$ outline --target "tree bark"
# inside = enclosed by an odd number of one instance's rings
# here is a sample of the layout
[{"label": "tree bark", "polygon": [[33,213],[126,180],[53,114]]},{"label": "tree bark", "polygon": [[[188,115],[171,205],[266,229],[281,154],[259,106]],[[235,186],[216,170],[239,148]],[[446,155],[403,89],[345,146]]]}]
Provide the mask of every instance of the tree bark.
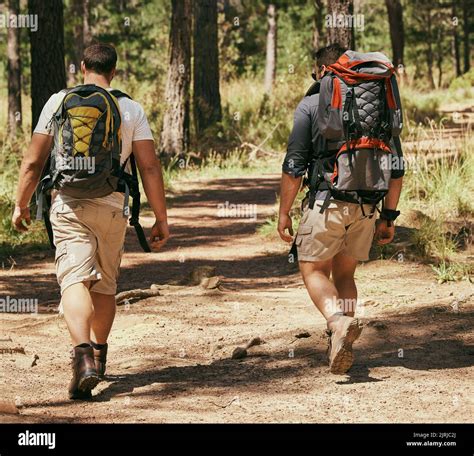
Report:
[{"label": "tree bark", "polygon": [[38,14],[38,31],[30,32],[31,54],[31,85],[32,107],[32,128],[34,129],[39,118],[42,108],[52,94],[58,92],[66,87],[66,77],[64,57],[63,5],[62,0],[28,0],[29,14]]},{"label": "tree bark", "polygon": [[90,0],[83,0],[83,11],[82,9],[83,15],[83,48],[84,48],[90,45],[92,41],[92,36],[90,22],[90,15],[91,11]]},{"label": "tree bark", "polygon": [[432,26],[431,7],[428,7],[426,11],[426,23],[428,40],[427,41],[427,48],[426,53],[428,73],[428,79],[430,84],[430,88],[433,89],[435,88],[435,85],[433,73],[433,63],[434,59],[433,55],[432,36]]},{"label": "tree bark", "polygon": [[194,3],[194,40],[193,44],[194,60],[193,108],[195,129],[198,136],[204,134],[205,130],[221,120],[222,116],[219,77],[219,64],[217,14],[217,0],[199,0]]},{"label": "tree bark", "polygon": [[437,86],[438,89],[442,87],[443,75],[443,49],[442,44],[444,40],[444,32],[443,34],[441,30],[438,34],[436,42],[436,49],[437,53],[436,57],[436,61],[438,73],[438,77]]},{"label": "tree bark", "polygon": [[463,0],[463,27],[464,61],[464,72],[468,72],[470,69],[470,29],[469,4],[469,0]]},{"label": "tree bark", "polygon": [[169,42],[169,66],[165,94],[166,109],[164,115],[160,146],[160,152],[164,157],[181,156],[187,152],[189,144],[189,110],[190,98],[189,94],[190,80],[191,23],[192,19],[192,8],[190,0],[172,0],[172,12]]},{"label": "tree bark", "polygon": [[392,59],[393,63],[396,68],[404,64],[404,33],[403,10],[400,0],[385,0],[388,16],[389,25],[392,48]]},{"label": "tree bark", "polygon": [[314,9],[313,24],[312,49],[316,51],[325,45],[324,28],[323,4],[323,0],[313,0]]},{"label": "tree bark", "polygon": [[74,68],[69,67],[68,76],[68,85],[74,85],[80,76],[80,66],[85,48],[91,43],[92,39],[90,25],[90,0],[73,0],[72,2],[71,9],[75,23],[73,28],[74,44],[72,53],[73,59],[72,65],[74,65]]},{"label": "tree bark", "polygon": [[[20,47],[20,28],[9,27],[7,41],[8,95],[8,136],[15,137],[17,133],[22,127],[22,115],[21,92],[21,70]],[[10,15],[18,15],[20,7],[19,0],[8,0],[8,11]]]},{"label": "tree bark", "polygon": [[275,4],[269,4],[267,8],[267,21],[268,27],[267,31],[266,52],[266,60],[265,73],[264,86],[266,94],[270,94],[272,90],[275,78],[276,72],[277,46],[277,9]]},{"label": "tree bark", "polygon": [[457,77],[461,76],[462,72],[461,67],[460,51],[459,40],[458,28],[459,24],[459,19],[457,15],[457,10],[456,6],[457,0],[452,0],[452,16],[451,20],[452,22],[452,36],[453,34],[452,49],[453,61]]},{"label": "tree bark", "polygon": [[328,40],[330,44],[337,43],[349,49],[355,49],[355,28],[344,24],[338,24],[338,18],[345,19],[353,14],[353,0],[328,0],[327,5],[328,15],[331,22],[327,24]]}]

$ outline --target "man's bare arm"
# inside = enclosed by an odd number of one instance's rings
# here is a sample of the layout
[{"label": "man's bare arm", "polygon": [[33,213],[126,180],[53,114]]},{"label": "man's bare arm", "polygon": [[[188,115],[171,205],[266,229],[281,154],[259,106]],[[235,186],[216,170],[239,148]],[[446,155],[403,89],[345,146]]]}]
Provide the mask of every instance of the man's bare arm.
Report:
[{"label": "man's bare arm", "polygon": [[[282,173],[280,188],[280,204],[278,226],[278,232],[281,238],[282,239],[287,242],[292,242],[293,238],[292,239],[293,234],[292,221],[290,215],[289,216],[291,208],[300,188],[302,177],[294,177],[286,173]],[[289,234],[284,231],[288,230]]]},{"label": "man's bare arm", "polygon": [[167,220],[167,213],[164,184],[160,161],[156,158],[154,141],[150,140],[142,140],[132,142],[132,149],[141,175],[144,188],[148,201],[155,215],[156,221],[152,229],[150,240],[152,249],[157,250],[163,246],[167,241],[169,237],[169,232]]},{"label": "man's bare arm", "polygon": [[42,171],[49,155],[53,137],[47,135],[35,133],[32,137],[29,147],[23,157],[20,169],[16,197],[15,210],[12,218],[12,222],[15,228],[20,231],[26,231],[27,229],[23,222],[24,221],[29,225],[31,221],[29,207],[29,203],[39,181],[41,176]]},{"label": "man's bare arm", "polygon": [[403,177],[395,179],[391,179],[389,183],[389,189],[384,201],[384,208],[392,210],[396,210],[399,200],[401,193],[403,181]]},{"label": "man's bare arm", "polygon": [[[389,189],[384,201],[384,209],[396,210],[399,200],[402,188],[403,181],[403,177],[394,179],[392,178],[389,183]],[[386,220],[378,219],[376,225],[375,238],[380,246],[392,242],[395,232],[395,227],[393,223],[388,224]]]}]

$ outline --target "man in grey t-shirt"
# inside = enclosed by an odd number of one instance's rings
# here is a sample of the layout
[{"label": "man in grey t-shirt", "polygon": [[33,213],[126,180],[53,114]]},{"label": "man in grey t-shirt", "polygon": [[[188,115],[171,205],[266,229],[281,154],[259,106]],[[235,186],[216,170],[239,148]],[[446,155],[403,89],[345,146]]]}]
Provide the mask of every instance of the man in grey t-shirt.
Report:
[{"label": "man in grey t-shirt", "polygon": [[[289,213],[301,185],[302,179],[308,172],[314,159],[320,160],[323,165],[333,170],[336,159],[335,151],[327,151],[317,123],[319,96],[317,82],[299,104],[294,115],[294,125],[288,143],[287,153],[283,162],[278,229],[281,238],[287,242],[295,242],[301,274],[311,299],[326,319],[330,336],[329,362],[331,373],[344,374],[351,366],[353,361],[352,344],[360,335],[361,325],[354,316],[357,300],[357,291],[354,275],[358,262],[367,260],[374,235],[379,244],[387,244],[393,240],[395,225],[382,217],[376,221],[372,205],[361,205],[332,198],[327,208],[321,213],[320,209],[329,189],[317,188],[312,196],[315,201],[314,208],[306,203],[295,239],[293,239],[292,221]],[[403,165],[396,169],[392,169],[388,193],[384,200],[384,211],[395,213],[402,187]],[[326,71],[326,67],[336,62],[346,50],[337,44],[333,44],[316,52],[317,73],[321,78]],[[403,163],[400,149],[398,153],[398,163]]]}]

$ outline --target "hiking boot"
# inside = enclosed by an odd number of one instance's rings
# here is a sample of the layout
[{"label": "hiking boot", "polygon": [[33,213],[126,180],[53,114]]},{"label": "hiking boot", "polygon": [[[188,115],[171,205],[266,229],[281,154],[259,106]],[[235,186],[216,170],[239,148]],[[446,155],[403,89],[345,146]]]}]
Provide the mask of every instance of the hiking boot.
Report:
[{"label": "hiking boot", "polygon": [[107,356],[108,344],[99,345],[100,348],[96,348],[98,344],[92,344],[93,348],[95,366],[100,379],[103,379],[105,375],[106,367]]},{"label": "hiking boot", "polygon": [[99,377],[95,366],[92,346],[79,346],[74,347],[72,365],[73,375],[68,390],[70,399],[90,399],[92,396],[91,391],[99,382]]},{"label": "hiking boot", "polygon": [[352,350],[352,345],[356,339],[361,335],[363,325],[356,318],[345,316],[339,316],[332,321],[328,321],[328,329],[327,333],[329,337],[328,357],[330,372],[334,374],[344,374],[351,368],[354,358]]}]

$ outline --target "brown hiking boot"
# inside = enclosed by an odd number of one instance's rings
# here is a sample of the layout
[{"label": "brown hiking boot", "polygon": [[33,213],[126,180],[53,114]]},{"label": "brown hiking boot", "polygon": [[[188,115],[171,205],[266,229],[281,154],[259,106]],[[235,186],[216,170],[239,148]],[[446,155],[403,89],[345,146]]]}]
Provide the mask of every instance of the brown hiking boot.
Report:
[{"label": "brown hiking boot", "polygon": [[99,379],[95,365],[93,350],[91,346],[86,347],[76,346],[73,351],[73,356],[72,365],[73,375],[68,390],[70,399],[88,399],[92,398],[91,391],[99,382]]},{"label": "brown hiking boot", "polygon": [[100,378],[103,379],[105,375],[106,367],[107,356],[108,344],[104,344],[104,346],[103,347],[99,349],[93,348],[94,356],[94,360],[97,372]]},{"label": "brown hiking boot", "polygon": [[346,316],[338,316],[333,320],[328,322],[329,329],[327,333],[329,337],[328,355],[330,372],[334,374],[344,374],[351,368],[354,358],[352,350],[352,343],[360,336],[363,327],[359,320],[355,318]]}]

